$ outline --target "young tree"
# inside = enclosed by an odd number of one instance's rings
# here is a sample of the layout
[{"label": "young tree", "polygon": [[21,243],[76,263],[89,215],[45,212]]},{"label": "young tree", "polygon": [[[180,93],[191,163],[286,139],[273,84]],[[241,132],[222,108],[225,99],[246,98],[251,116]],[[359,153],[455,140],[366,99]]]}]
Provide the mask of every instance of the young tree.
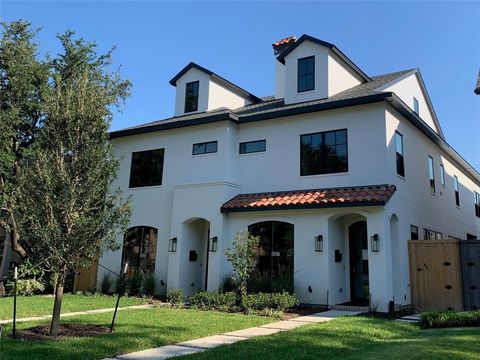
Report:
[{"label": "young tree", "polygon": [[250,267],[255,258],[255,255],[260,241],[259,237],[251,235],[248,231],[236,233],[233,243],[233,248],[227,248],[224,252],[227,259],[231,264],[238,281],[238,286],[239,302],[241,305],[247,294],[247,284],[250,272]]},{"label": "young tree", "polygon": [[[49,69],[50,64],[46,61],[40,61],[37,54],[38,46],[33,40],[38,30],[30,30],[30,23],[23,21],[16,21],[9,24],[2,23],[3,28],[0,43],[0,226],[9,236],[13,250],[23,257],[28,254],[21,244],[20,232],[17,225],[16,210],[18,203],[17,195],[18,179],[18,170],[27,157],[32,157],[32,148],[44,118],[44,96],[48,87]],[[3,289],[2,279],[0,275],[0,296]],[[4,248],[10,245],[5,237]]]},{"label": "young tree", "polygon": [[130,215],[130,202],[123,200],[120,191],[110,191],[118,169],[118,161],[114,158],[108,132],[113,110],[129,95],[130,82],[121,79],[118,73],[110,71],[111,51],[104,55],[97,55],[95,44],[86,42],[82,39],[74,39],[74,32],[68,32],[59,37],[65,51],[54,60],[51,87],[45,98],[45,119],[41,133],[35,145],[35,157],[19,172],[20,228],[27,230],[24,234],[35,257],[42,259],[44,268],[56,275],[55,298],[50,333],[54,336],[58,335],[64,283],[67,271],[77,268],[80,258],[92,258],[108,249],[118,248],[115,239],[116,235],[125,231]]}]

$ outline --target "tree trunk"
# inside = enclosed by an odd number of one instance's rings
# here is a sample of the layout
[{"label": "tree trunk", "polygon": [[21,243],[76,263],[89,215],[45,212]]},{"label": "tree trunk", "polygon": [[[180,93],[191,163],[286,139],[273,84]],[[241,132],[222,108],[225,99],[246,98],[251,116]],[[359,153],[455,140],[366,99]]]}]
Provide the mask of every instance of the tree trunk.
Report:
[{"label": "tree trunk", "polygon": [[59,271],[55,288],[55,298],[53,311],[50,331],[50,335],[54,336],[58,336],[59,334],[60,318],[62,301],[63,297],[64,285],[66,274],[66,268],[64,265]]}]

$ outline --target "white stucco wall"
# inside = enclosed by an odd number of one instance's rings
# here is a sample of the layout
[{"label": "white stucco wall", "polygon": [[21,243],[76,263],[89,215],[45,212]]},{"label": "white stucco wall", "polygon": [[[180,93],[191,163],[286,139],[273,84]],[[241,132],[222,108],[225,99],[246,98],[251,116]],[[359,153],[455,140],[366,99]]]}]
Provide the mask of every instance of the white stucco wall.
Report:
[{"label": "white stucco wall", "polygon": [[362,83],[363,82],[361,78],[353,73],[344,63],[339,60],[337,56],[330,52],[328,58],[328,97],[332,96],[346,90]]},{"label": "white stucco wall", "polygon": [[226,88],[222,85],[212,80],[209,83],[209,87],[208,106],[207,110],[209,111],[217,109],[223,107],[230,109],[234,109],[250,104],[251,102]]}]

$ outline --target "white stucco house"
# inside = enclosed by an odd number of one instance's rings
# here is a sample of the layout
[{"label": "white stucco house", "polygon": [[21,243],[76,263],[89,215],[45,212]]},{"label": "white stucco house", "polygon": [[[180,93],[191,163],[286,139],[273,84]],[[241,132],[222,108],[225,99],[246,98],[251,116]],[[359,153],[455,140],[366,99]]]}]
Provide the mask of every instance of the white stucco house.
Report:
[{"label": "white stucco house", "polygon": [[[260,98],[197,64],[190,63],[169,82],[176,87],[175,115],[170,118],[113,132],[111,136],[121,167],[115,185],[132,197],[134,208],[129,231],[117,241],[124,244],[123,251],[105,253],[100,262],[103,266],[120,272],[122,262],[129,261],[131,271],[155,272],[158,293],[165,293],[167,288],[182,288],[188,295],[200,290],[218,290],[224,278],[232,273],[224,254],[237,232],[247,230],[261,237],[251,285],[256,290],[292,289],[302,303],[371,305],[385,312],[391,300],[397,305],[410,304],[407,239],[480,238],[480,174],[447,144],[418,68],[375,76],[367,75],[334,45],[307,35],[282,40],[274,43],[275,95]],[[99,269],[99,284],[104,273]]]}]

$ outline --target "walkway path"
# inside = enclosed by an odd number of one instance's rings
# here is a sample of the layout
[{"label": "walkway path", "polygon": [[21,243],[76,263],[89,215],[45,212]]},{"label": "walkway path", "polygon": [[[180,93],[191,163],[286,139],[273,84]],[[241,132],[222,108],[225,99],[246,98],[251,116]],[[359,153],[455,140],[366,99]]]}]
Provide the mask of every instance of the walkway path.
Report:
[{"label": "walkway path", "polygon": [[[64,313],[60,317],[69,317],[81,315],[96,314],[102,313],[113,312],[116,308],[106,308],[102,309],[90,310],[85,311]],[[17,319],[17,322],[23,322],[43,320],[50,320],[52,315],[44,315],[42,316],[31,317],[25,318],[21,318]],[[145,309],[155,307],[151,304],[146,304],[144,305],[140,305],[121,307],[118,308],[119,311],[123,310],[138,309]],[[12,319],[7,320],[0,320],[0,325],[12,323]]]},{"label": "walkway path", "polygon": [[357,312],[338,310],[332,310],[296,318],[289,320],[276,322],[257,327],[240,330],[206,337],[183,342],[175,345],[170,345],[117,356],[111,359],[103,359],[106,360],[162,360],[172,357],[186,355],[203,351],[219,346],[232,344],[236,342],[242,341],[259,336],[271,335],[279,332],[289,330],[306,325],[314,323],[328,322],[340,316],[352,316],[361,313]]}]

